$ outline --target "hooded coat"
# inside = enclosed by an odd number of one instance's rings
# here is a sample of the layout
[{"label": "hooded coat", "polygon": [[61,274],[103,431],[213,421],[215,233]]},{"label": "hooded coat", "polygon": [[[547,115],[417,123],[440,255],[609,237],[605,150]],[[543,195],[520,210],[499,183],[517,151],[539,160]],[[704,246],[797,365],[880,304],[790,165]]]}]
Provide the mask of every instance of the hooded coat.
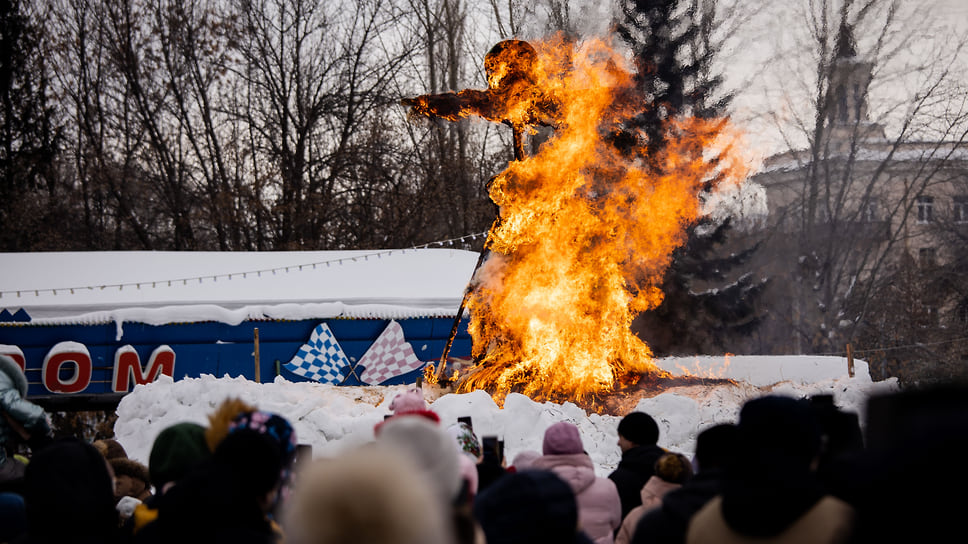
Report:
[{"label": "hooded coat", "polygon": [[717,470],[700,471],[679,488],[668,492],[663,498],[660,507],[644,513],[633,528],[631,542],[637,544],[684,543],[688,525],[693,515],[721,491],[721,471]]},{"label": "hooded coat", "polygon": [[[28,385],[26,377],[14,360],[4,355],[0,355],[0,409],[30,433],[46,436],[51,435],[44,408],[25,399]],[[6,455],[2,445],[8,442],[15,432],[7,421],[5,417],[0,417],[0,467],[6,462]]]},{"label": "hooded coat", "polygon": [[595,476],[594,465],[590,457],[583,453],[544,455],[535,460],[529,468],[552,471],[569,485],[575,494],[579,513],[579,523],[585,533],[597,544],[612,544],[614,532],[621,525],[621,504],[615,484],[607,478]]},{"label": "hooded coat", "polygon": [[668,482],[657,476],[652,476],[641,491],[642,504],[631,510],[627,516],[623,519],[621,527],[615,539],[616,544],[629,544],[632,540],[638,522],[646,513],[662,504],[663,498],[668,493],[681,487],[683,484]]},{"label": "hooded coat", "polygon": [[654,464],[666,451],[658,445],[653,444],[633,447],[624,452],[618,465],[608,478],[614,482],[620,497],[622,508],[621,514],[623,518],[634,508],[641,504],[641,498],[640,491],[654,473]]},{"label": "hooded coat", "polygon": [[820,430],[813,413],[803,401],[778,395],[766,395],[746,402],[740,412],[737,437],[744,447],[743,453],[732,457],[725,467],[721,493],[704,506],[690,521],[686,542],[758,542],[800,542],[832,543],[848,541],[853,529],[853,508],[843,501],[827,494],[811,467],[820,452]]}]

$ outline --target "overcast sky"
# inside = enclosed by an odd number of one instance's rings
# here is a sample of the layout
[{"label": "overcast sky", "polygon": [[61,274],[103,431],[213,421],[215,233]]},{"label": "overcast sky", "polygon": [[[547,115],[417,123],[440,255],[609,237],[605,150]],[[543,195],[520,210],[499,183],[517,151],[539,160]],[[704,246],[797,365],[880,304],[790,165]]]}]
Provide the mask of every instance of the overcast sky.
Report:
[{"label": "overcast sky", "polygon": [[[762,116],[766,108],[775,108],[781,103],[776,93],[785,92],[796,92],[793,62],[777,53],[790,45],[801,30],[803,18],[786,2],[768,4],[766,9],[746,25],[737,46],[731,53],[731,61],[725,71],[727,88],[739,89],[739,93],[734,102],[734,120],[743,124],[756,161],[785,148],[775,127]],[[934,40],[947,46],[956,42],[955,36],[965,36],[968,32],[968,0],[902,0],[899,31],[903,32],[922,27],[914,41],[920,46]],[[871,90],[871,103],[883,100],[887,93],[906,90],[910,95],[917,86],[918,82],[902,81],[906,67],[896,62],[892,70],[882,71]],[[799,66],[799,74],[811,74],[812,64],[805,57]],[[961,68],[968,68],[968,53],[961,53]],[[812,89],[807,87],[806,94],[801,95],[801,104],[809,100]],[[913,49],[910,56],[914,63],[924,62]],[[859,53],[864,54],[866,44],[861,44]],[[872,104],[872,111],[877,110],[877,104]],[[772,93],[769,100],[765,97],[767,92]]]}]

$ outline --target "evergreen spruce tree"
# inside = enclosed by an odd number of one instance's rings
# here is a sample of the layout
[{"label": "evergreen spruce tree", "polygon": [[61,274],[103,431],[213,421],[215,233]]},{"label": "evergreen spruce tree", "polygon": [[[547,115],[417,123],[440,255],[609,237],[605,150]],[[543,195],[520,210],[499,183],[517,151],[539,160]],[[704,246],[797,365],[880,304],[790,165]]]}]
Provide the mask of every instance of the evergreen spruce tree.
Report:
[{"label": "evergreen spruce tree", "polygon": [[59,132],[54,122],[54,110],[48,98],[49,81],[41,50],[40,32],[27,15],[25,5],[19,0],[0,0],[0,250],[15,250],[44,249],[46,235],[42,232],[50,221],[64,222],[65,218],[50,211],[58,206],[54,176]]},{"label": "evergreen spruce tree", "polygon": [[[716,22],[715,2],[707,0],[622,0],[622,19],[616,26],[619,35],[631,49],[637,68],[637,85],[646,102],[642,112],[630,121],[614,142],[621,149],[645,149],[644,162],[658,174],[662,174],[664,150],[673,130],[684,130],[670,121],[682,116],[716,119],[725,118],[732,95],[716,96],[723,79],[712,74],[711,63],[718,50],[710,38]],[[723,248],[733,230],[728,220],[719,222],[705,218],[689,229],[687,243],[676,251],[663,283],[664,301],[659,307],[640,316],[635,327],[657,355],[688,354],[727,349],[737,337],[752,332],[760,321],[755,302],[766,285],[747,272],[732,280],[736,270],[748,261],[756,246],[723,256]],[[700,198],[705,199],[717,180],[714,175],[708,182]]]}]

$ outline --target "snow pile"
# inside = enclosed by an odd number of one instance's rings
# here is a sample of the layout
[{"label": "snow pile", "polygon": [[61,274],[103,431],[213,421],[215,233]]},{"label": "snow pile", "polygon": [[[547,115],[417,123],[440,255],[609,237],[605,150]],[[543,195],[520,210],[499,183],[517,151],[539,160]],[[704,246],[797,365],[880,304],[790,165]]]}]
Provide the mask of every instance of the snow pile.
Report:
[{"label": "snow pile", "polygon": [[[155,435],[168,426],[185,420],[207,425],[207,416],[227,397],[237,397],[262,409],[285,416],[293,423],[300,443],[312,445],[314,457],[330,456],[372,440],[374,426],[390,413],[389,403],[408,386],[343,387],[307,382],[293,383],[279,377],[272,383],[260,384],[243,378],[205,376],[174,381],[164,375],[155,383],[140,385],[122,399],[117,411],[116,436],[131,457],[146,464]],[[656,364],[674,373],[736,380],[732,383],[674,387],[654,396],[641,399],[634,409],[651,414],[660,425],[660,446],[692,455],[697,433],[711,424],[735,420],[745,400],[771,392],[799,397],[830,394],[838,407],[862,416],[869,396],[897,391],[897,381],[871,382],[866,362],[856,361],[855,377],[848,377],[846,360],[838,357],[748,357],[707,357],[658,359]],[[445,427],[456,423],[458,417],[470,416],[477,436],[495,435],[504,439],[508,463],[522,450],[540,450],[544,430],[556,421],[568,420],[579,426],[584,444],[600,475],[607,475],[619,462],[616,428],[621,416],[590,414],[574,404],[538,403],[520,394],[509,394],[502,409],[483,391],[461,394],[444,394],[436,398],[428,389],[425,396]]]}]

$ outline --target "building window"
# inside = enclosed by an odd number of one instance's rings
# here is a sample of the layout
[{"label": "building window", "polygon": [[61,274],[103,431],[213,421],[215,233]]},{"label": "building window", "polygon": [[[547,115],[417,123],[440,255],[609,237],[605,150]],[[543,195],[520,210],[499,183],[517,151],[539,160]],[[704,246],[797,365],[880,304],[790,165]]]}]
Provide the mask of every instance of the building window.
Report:
[{"label": "building window", "polygon": [[933,208],[934,198],[929,196],[921,196],[917,198],[917,223],[929,223],[933,221]]},{"label": "building window", "polygon": [[968,223],[968,196],[959,196],[954,198],[953,215],[953,219],[955,223]]},{"label": "building window", "polygon": [[927,267],[934,266],[936,262],[936,252],[935,248],[931,247],[925,248],[920,248],[918,257],[919,265],[923,267]]},{"label": "building window", "polygon": [[957,318],[960,323],[965,326],[968,326],[968,299],[964,299],[957,307]]},{"label": "building window", "polygon": [[878,220],[877,211],[877,203],[874,201],[870,201],[863,206],[862,213],[862,220],[869,223],[871,222],[875,222]]}]

